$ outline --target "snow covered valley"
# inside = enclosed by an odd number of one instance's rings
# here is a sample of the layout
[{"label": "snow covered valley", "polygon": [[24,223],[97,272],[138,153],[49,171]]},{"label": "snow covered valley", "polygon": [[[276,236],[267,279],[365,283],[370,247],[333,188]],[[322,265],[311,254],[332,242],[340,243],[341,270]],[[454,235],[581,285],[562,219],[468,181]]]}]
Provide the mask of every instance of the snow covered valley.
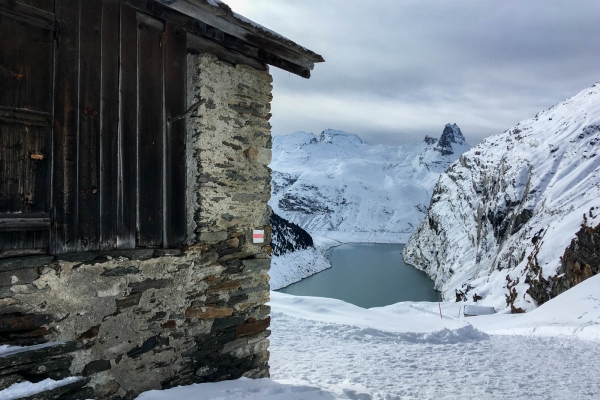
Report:
[{"label": "snow covered valley", "polygon": [[[271,206],[275,212],[271,222],[274,232],[273,245],[275,249],[270,273],[272,289],[280,289],[331,266],[325,255],[328,249],[344,243],[405,243],[426,214],[434,186],[445,169],[470,147],[456,124],[446,124],[439,139],[426,136],[422,142],[410,143],[400,146],[370,145],[354,134],[328,129],[317,135],[303,131],[273,138],[273,160],[270,166],[273,170]],[[301,239],[309,236],[311,243]]]}]

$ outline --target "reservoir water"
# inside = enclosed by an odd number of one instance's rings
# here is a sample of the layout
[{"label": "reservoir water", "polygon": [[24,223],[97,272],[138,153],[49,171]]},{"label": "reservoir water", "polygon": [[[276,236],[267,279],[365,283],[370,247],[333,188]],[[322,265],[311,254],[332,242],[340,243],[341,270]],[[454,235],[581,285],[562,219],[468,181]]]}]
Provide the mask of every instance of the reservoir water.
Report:
[{"label": "reservoir water", "polygon": [[434,283],[424,272],[404,263],[402,256],[403,244],[345,244],[331,249],[327,255],[333,267],[279,290],[281,292],[301,296],[310,296],[336,298],[366,308],[384,306],[403,301],[439,301],[438,293],[434,289]]}]

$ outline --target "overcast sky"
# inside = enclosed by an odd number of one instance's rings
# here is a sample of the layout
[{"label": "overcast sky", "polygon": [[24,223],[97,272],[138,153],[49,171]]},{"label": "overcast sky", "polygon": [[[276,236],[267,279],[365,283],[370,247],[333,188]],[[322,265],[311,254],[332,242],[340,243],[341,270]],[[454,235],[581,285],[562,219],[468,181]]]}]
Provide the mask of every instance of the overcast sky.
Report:
[{"label": "overcast sky", "polygon": [[399,144],[420,140],[426,135],[439,136],[446,123],[457,123],[472,146],[487,136],[498,133],[577,93],[600,79],[600,0],[272,0],[224,0],[235,11],[273,30],[322,55],[327,62],[315,66],[310,81],[271,67],[274,83],[271,124],[274,136],[300,130],[317,133],[328,127],[355,133],[372,144]]}]

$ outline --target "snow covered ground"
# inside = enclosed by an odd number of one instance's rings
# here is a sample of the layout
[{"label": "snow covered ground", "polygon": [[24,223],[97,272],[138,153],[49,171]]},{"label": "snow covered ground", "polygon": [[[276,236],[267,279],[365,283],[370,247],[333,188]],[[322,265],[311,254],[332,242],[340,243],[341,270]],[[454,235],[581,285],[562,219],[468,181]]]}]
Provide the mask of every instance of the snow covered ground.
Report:
[{"label": "snow covered ground", "polygon": [[313,237],[314,247],[287,253],[279,256],[273,256],[270,270],[269,270],[271,290],[277,290],[299,281],[302,279],[332,267],[326,255],[328,250],[333,247],[340,245],[340,242],[330,239],[319,237]]},{"label": "snow covered ground", "polygon": [[595,276],[529,313],[516,315],[506,314],[465,318],[458,313],[463,303],[441,303],[442,319],[439,313],[438,303],[422,303],[406,302],[380,308],[364,309],[333,299],[301,297],[272,292],[271,379],[234,381],[197,385],[144,393],[137,400],[179,400],[230,399],[265,400],[370,399],[384,400],[415,399],[600,399],[599,363],[600,357],[600,276]]}]

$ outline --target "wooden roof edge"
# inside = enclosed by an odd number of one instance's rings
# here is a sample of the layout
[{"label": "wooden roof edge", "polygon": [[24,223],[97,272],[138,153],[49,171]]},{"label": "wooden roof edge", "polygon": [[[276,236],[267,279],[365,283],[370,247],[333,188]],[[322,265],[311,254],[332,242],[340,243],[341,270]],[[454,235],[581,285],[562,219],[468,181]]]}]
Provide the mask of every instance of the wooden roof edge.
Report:
[{"label": "wooden roof edge", "polygon": [[313,70],[314,63],[325,62],[324,57],[269,29],[233,12],[229,6],[219,0],[159,0],[165,6],[171,8],[208,24],[249,43],[263,48],[282,58]]}]

